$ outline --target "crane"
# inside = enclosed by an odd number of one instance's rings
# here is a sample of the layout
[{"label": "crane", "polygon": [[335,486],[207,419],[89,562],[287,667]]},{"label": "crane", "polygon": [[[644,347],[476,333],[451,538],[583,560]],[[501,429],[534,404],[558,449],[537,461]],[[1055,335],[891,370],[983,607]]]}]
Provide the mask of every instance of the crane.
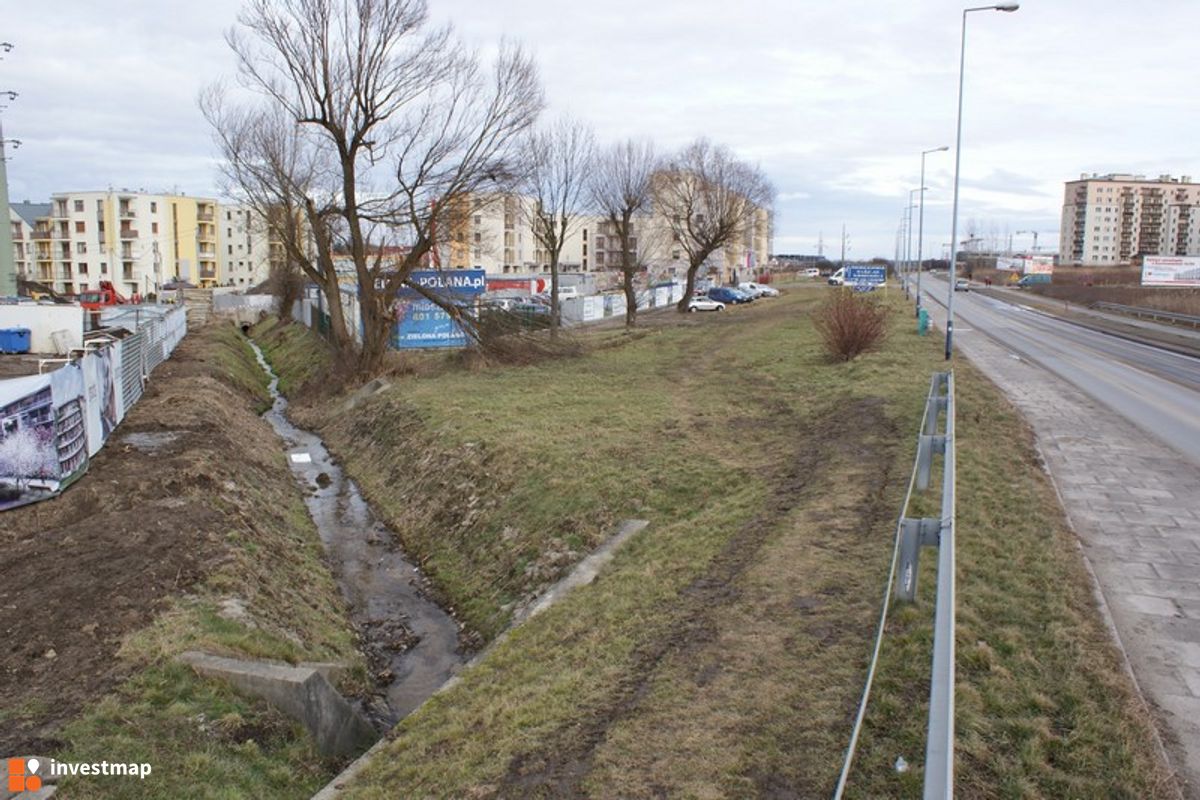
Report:
[{"label": "crane", "polygon": [[1032,252],[1035,253],[1038,251],[1038,239],[1039,231],[1033,230],[1022,230],[1016,232],[1016,235],[1032,234],[1033,240]]}]

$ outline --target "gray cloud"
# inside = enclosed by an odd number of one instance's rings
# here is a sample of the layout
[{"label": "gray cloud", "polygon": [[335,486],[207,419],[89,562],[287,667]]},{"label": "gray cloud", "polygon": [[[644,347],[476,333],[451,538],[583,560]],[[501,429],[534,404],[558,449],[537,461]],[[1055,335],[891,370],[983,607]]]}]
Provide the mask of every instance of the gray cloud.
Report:
[{"label": "gray cloud", "polygon": [[[503,36],[525,43],[538,57],[552,112],[566,111],[588,120],[600,138],[651,137],[666,149],[705,134],[762,166],[778,188],[778,250],[813,250],[822,231],[828,251],[847,224],[855,256],[891,255],[907,192],[917,184],[920,150],[953,143],[961,4],[945,0],[808,2],[755,0],[741,2],[613,0],[601,5],[525,0],[486,5],[475,0],[432,0],[434,20],[454,22],[467,42],[487,51]],[[1200,6],[1181,0],[1132,5],[1114,0],[1032,0],[1016,14],[978,12],[970,17],[960,216],[1011,230],[1056,230],[1063,183],[1083,172],[1122,171],[1200,175],[1200,155],[1189,149],[1200,121],[1193,103],[1192,33],[1200,22]],[[6,19],[4,36],[18,47],[0,63],[0,87],[22,93],[4,114],[5,134],[25,142],[8,166],[13,199],[43,199],[52,191],[119,186],[213,194],[217,182],[210,134],[194,103],[199,89],[234,70],[222,33],[235,22],[238,0],[166,5],[141,0],[101,3],[58,1]],[[926,223],[931,242],[948,239],[953,153],[930,155]]]}]

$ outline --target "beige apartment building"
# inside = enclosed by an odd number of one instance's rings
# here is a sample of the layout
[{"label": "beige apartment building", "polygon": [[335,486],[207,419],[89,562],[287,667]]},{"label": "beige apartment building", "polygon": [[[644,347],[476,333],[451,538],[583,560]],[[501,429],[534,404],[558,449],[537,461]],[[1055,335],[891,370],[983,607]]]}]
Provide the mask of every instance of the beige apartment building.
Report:
[{"label": "beige apartment building", "polygon": [[218,205],[218,223],[221,230],[221,247],[219,256],[221,284],[243,289],[259,285],[269,277],[272,261],[282,258],[282,245],[270,235],[267,221],[247,206],[233,205]]},{"label": "beige apartment building", "polygon": [[1189,176],[1179,178],[1163,175],[1153,179],[1127,174],[1085,175],[1078,180],[1066,182],[1060,234],[1060,260],[1066,264],[1097,266],[1127,264],[1137,255],[1200,255],[1200,184],[1194,184]]},{"label": "beige apartment building", "polygon": [[118,292],[129,296],[155,294],[163,284],[182,279],[198,286],[215,286],[221,282],[218,260],[217,202],[213,199],[112,190],[99,192],[73,192],[52,194],[48,213],[36,218],[23,244],[27,245],[19,272],[28,279],[41,282],[61,293],[74,293],[99,288],[101,281],[111,281]]},{"label": "beige apartment building", "polygon": [[[451,231],[438,250],[442,266],[453,268],[483,268],[490,274],[531,274],[549,272],[549,258],[538,242],[529,223],[528,208],[532,198],[508,194],[474,195],[451,215]],[[584,214],[572,229],[560,256],[561,271],[607,274],[614,278],[621,263],[621,244],[611,223],[601,216]],[[756,209],[753,221],[739,239],[711,256],[702,272],[721,283],[747,279],[769,259],[772,220],[769,209]],[[660,213],[647,213],[633,220],[630,247],[646,267],[652,282],[686,274],[688,258],[671,234],[668,222]]]}]

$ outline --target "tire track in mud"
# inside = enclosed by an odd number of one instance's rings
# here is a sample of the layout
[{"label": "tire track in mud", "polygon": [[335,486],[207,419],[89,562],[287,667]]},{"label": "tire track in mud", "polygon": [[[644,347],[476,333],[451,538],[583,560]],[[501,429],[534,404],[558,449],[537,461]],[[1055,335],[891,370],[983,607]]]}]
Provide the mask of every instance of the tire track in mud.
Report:
[{"label": "tire track in mud", "polygon": [[[661,667],[674,657],[684,656],[712,642],[717,637],[716,611],[740,599],[739,577],[759,559],[762,547],[790,513],[820,493],[822,470],[846,458],[877,464],[877,491],[870,493],[857,508],[858,528],[865,529],[892,513],[884,502],[893,460],[894,425],[885,417],[883,398],[847,399],[812,417],[821,427],[815,427],[790,412],[787,421],[801,434],[790,459],[777,469],[765,507],[734,534],[708,566],[679,593],[666,634],[644,642],[635,651],[624,676],[601,707],[584,709],[547,740],[553,746],[514,756],[496,790],[497,796],[507,798],[587,796],[582,786],[591,770],[595,755],[615,726],[634,715],[654,684]],[[778,787],[756,780],[760,791],[774,795]]]}]

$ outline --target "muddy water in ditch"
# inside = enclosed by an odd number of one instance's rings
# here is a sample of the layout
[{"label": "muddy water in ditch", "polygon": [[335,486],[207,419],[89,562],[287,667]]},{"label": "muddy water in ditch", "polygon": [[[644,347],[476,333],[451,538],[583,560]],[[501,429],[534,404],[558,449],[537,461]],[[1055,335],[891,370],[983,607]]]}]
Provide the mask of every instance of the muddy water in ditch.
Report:
[{"label": "muddy water in ditch", "polygon": [[293,425],[285,416],[287,401],[277,390],[278,380],[257,345],[250,341],[260,365],[271,378],[270,391],[275,403],[264,416],[287,445],[289,466],[311,491],[305,500],[362,638],[363,647],[385,692],[386,710],[374,706],[367,711],[389,725],[403,718],[437,690],[464,660],[459,648],[459,626],[453,618],[425,596],[422,575],[400,552],[390,531],[379,522],[353,482],[336,465],[318,436]]}]

